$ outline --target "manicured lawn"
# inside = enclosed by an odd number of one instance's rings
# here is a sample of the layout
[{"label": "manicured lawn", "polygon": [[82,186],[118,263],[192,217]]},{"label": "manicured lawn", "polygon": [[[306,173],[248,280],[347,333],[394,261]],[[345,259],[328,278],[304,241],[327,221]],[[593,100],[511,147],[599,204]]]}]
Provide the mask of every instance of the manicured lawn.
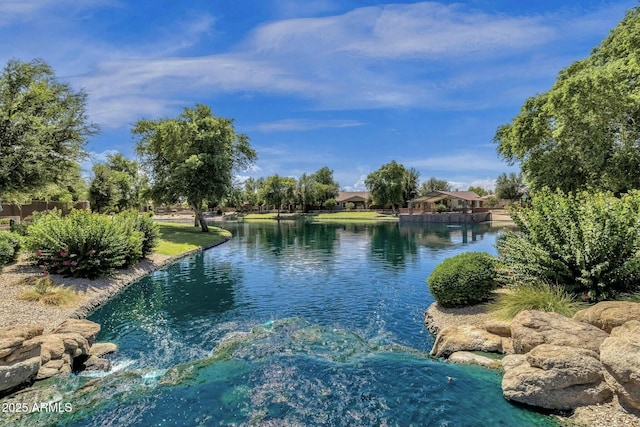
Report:
[{"label": "manicured lawn", "polygon": [[209,226],[209,233],[203,233],[199,227],[197,228],[191,224],[177,223],[159,222],[160,235],[160,241],[154,252],[165,255],[175,256],[200,247],[208,246],[222,241],[232,236],[229,231],[216,227]]},{"label": "manicured lawn", "polygon": [[[307,218],[316,221],[367,221],[371,220],[378,221],[397,221],[399,217],[391,215],[381,214],[374,212],[364,212],[360,211],[356,212],[341,211],[341,212],[324,213],[316,214],[303,214],[299,213],[289,214],[281,214],[281,220],[292,220],[302,218]],[[269,221],[276,220],[277,213],[267,213],[265,214],[248,214],[241,217],[242,219],[255,221],[264,220]]]},{"label": "manicured lawn", "polygon": [[314,220],[326,221],[341,220],[364,220],[387,221],[397,221],[398,217],[393,215],[381,214],[374,212],[353,212],[345,211],[347,212],[323,213],[317,214],[313,216]]}]

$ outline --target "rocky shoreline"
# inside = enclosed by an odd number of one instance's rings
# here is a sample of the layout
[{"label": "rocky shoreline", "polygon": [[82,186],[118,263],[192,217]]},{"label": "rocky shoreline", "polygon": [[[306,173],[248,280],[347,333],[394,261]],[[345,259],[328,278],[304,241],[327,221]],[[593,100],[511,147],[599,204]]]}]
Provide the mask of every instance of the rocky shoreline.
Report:
[{"label": "rocky shoreline", "polygon": [[58,275],[49,275],[56,285],[72,289],[77,292],[78,300],[70,306],[51,306],[19,299],[21,293],[31,288],[23,279],[41,274],[40,268],[32,265],[23,257],[13,264],[6,266],[0,276],[0,287],[3,297],[0,301],[0,395],[9,395],[37,381],[62,373],[69,373],[73,370],[109,370],[109,361],[100,357],[105,354],[116,351],[116,346],[109,343],[93,343],[101,325],[83,319],[94,309],[112,298],[124,289],[141,278],[180,259],[226,242],[228,239],[172,257],[154,254],[128,269],[118,271],[114,276],[94,280],[62,277]]},{"label": "rocky shoreline", "polygon": [[[519,315],[506,329],[504,323],[494,319],[483,305],[454,309],[444,309],[433,303],[425,313],[425,326],[437,336],[431,355],[445,358],[454,363],[473,363],[504,370],[503,389],[506,398],[546,410],[556,410],[561,423],[566,425],[615,427],[640,426],[640,395],[636,393],[637,383],[630,376],[623,353],[631,358],[631,370],[639,368],[633,359],[640,356],[632,351],[640,342],[640,303],[622,303],[616,307],[616,303],[601,303],[577,314],[575,319],[562,318],[558,315],[536,312]],[[506,354],[499,365],[494,360],[472,353],[477,350]],[[567,415],[561,409],[567,410],[572,405],[573,412]],[[631,346],[627,353],[623,349],[625,345]],[[542,384],[549,388],[537,389]]]}]

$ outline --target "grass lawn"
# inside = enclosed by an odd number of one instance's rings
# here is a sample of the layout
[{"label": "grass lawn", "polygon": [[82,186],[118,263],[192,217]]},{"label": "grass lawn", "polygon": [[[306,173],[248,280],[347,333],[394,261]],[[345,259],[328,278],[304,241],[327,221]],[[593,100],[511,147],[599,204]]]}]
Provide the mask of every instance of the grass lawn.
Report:
[{"label": "grass lawn", "polygon": [[353,212],[345,211],[347,212],[323,213],[313,215],[313,219],[321,221],[346,220],[364,220],[387,221],[398,221],[398,217],[393,215],[382,214],[375,212]]},{"label": "grass lawn", "polygon": [[[358,211],[356,212],[343,211],[339,212],[314,214],[303,214],[299,213],[289,214],[280,214],[281,220],[293,220],[303,218],[311,219],[315,221],[367,221],[371,220],[378,221],[398,221],[398,217],[391,215],[381,214],[374,212]],[[249,214],[239,217],[245,220],[260,221],[258,220],[269,221],[276,220],[277,213],[267,213],[265,214]]]},{"label": "grass lawn", "polygon": [[181,254],[197,248],[214,244],[231,237],[231,232],[217,227],[209,226],[209,233],[203,233],[199,227],[195,227],[191,224],[178,223],[158,222],[160,233],[160,240],[158,245],[153,251],[157,253],[172,256]]}]

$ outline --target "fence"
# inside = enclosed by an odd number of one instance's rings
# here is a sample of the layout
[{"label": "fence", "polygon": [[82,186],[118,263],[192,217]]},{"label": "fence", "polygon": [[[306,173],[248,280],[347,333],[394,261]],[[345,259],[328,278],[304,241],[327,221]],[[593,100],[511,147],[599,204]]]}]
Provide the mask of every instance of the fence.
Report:
[{"label": "fence", "polygon": [[30,203],[22,205],[10,204],[2,203],[2,211],[0,211],[0,217],[18,217],[21,219],[30,216],[35,212],[42,212],[55,209],[59,209],[65,214],[69,213],[73,209],[90,209],[90,203],[87,201],[81,201],[76,203],[70,202],[44,201],[35,200]]}]

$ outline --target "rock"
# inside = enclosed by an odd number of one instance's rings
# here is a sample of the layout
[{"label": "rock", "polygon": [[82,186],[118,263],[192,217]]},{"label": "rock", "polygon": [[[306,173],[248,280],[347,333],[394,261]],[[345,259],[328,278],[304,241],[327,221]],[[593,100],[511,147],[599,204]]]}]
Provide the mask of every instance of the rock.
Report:
[{"label": "rock", "polygon": [[109,371],[111,368],[111,363],[108,359],[100,358],[96,356],[91,355],[84,361],[77,366],[78,370],[95,371]]},{"label": "rock", "polygon": [[37,356],[16,362],[9,365],[4,365],[0,366],[0,392],[8,391],[24,384],[29,383],[35,379],[40,367],[40,358],[38,354]]},{"label": "rock", "polygon": [[598,353],[601,344],[609,336],[606,332],[592,325],[568,318],[556,313],[544,312],[532,310],[527,310],[519,313],[513,320],[511,324],[511,329],[514,352],[521,354],[527,353],[540,344],[550,344],[587,349]]},{"label": "rock", "polygon": [[502,337],[511,337],[511,322],[507,321],[496,320],[492,320],[486,322],[482,325],[484,329],[493,334],[498,335]]},{"label": "rock", "polygon": [[525,355],[512,355],[504,357],[502,365],[505,372],[502,381],[503,395],[509,400],[551,410],[569,410],[577,407],[596,404],[608,401],[612,398],[613,394],[604,379],[602,371],[603,367],[598,358],[598,354],[590,350],[573,347],[547,344],[540,344]]},{"label": "rock", "polygon": [[611,334],[612,329],[621,325],[630,320],[640,320],[640,303],[624,301],[602,301],[586,309],[578,311],[573,317],[573,319],[593,325]]},{"label": "rock", "polygon": [[454,352],[467,350],[470,351],[503,352],[502,341],[502,337],[490,333],[483,329],[468,325],[460,325],[458,326],[450,326],[443,329],[437,336],[430,354],[436,357],[447,357]]},{"label": "rock", "polygon": [[640,411],[640,320],[631,320],[613,329],[610,337],[605,340],[600,348],[600,359],[605,369],[605,378],[620,400]]},{"label": "rock", "polygon": [[41,360],[41,367],[38,372],[37,379],[44,379],[56,375],[70,373],[72,369],[75,359],[81,356],[87,356],[89,352],[89,345],[85,337],[78,333],[55,333],[36,337],[29,341],[34,342],[41,346],[40,358]]},{"label": "rock", "polygon": [[118,348],[117,344],[105,342],[107,343],[97,343],[93,344],[89,350],[89,354],[98,357],[100,357],[106,354],[117,352]]},{"label": "rock", "polygon": [[40,356],[40,345],[34,342],[30,342],[31,338],[42,334],[43,327],[36,325],[24,325],[13,328],[7,329],[0,331],[0,392],[10,390],[30,382],[34,380],[41,365]]},{"label": "rock", "polygon": [[78,333],[84,337],[91,346],[95,341],[96,336],[100,330],[100,325],[94,322],[89,321],[85,319],[67,319],[51,332],[53,334]]},{"label": "rock", "polygon": [[9,328],[11,329],[0,330],[0,339],[17,337],[22,338],[23,341],[28,340],[38,335],[42,335],[44,328],[42,325],[31,324],[27,324]]},{"label": "rock", "polygon": [[451,354],[448,359],[449,362],[463,364],[472,364],[494,369],[500,368],[501,364],[500,360],[494,359],[488,357],[465,351],[458,351]]}]

